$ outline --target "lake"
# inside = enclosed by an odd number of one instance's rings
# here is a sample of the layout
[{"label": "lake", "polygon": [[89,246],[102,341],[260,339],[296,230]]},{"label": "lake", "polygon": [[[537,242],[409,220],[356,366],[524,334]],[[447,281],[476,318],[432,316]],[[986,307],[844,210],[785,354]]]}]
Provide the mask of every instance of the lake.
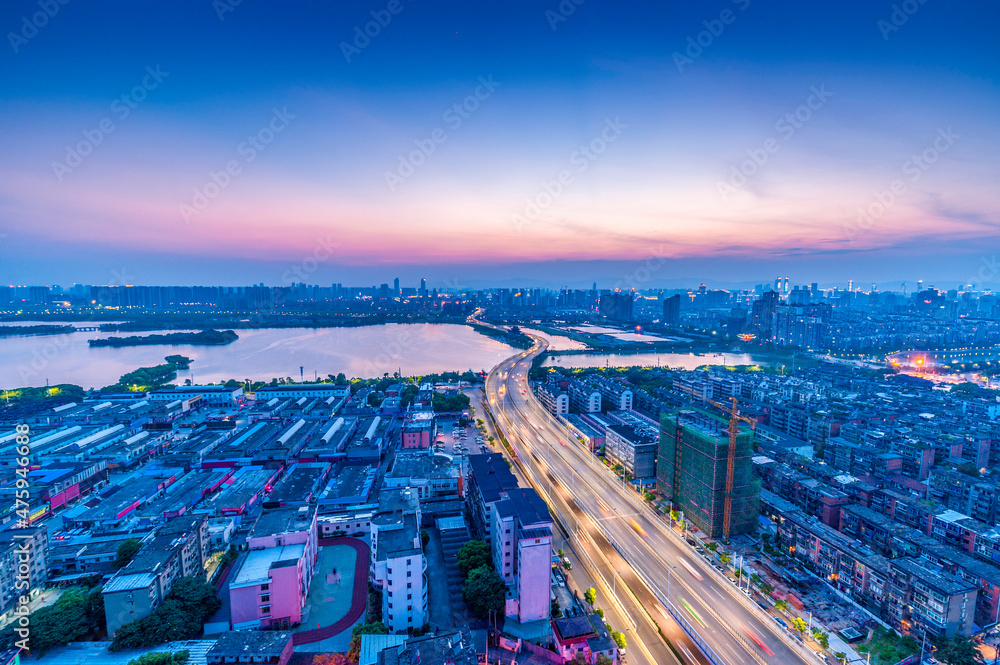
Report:
[{"label": "lake", "polygon": [[487,370],[516,351],[507,345],[482,335],[465,325],[449,324],[386,324],[351,328],[301,328],[237,330],[238,340],[226,346],[163,345],[113,348],[109,347],[90,348],[88,339],[116,336],[145,335],[168,331],[153,331],[116,333],[84,332],[50,336],[13,337],[0,339],[0,387],[7,388],[63,383],[75,384],[89,389],[115,384],[122,375],[139,367],[162,364],[166,355],[179,354],[193,359],[190,370],[178,372],[177,384],[190,378],[193,383],[221,382],[230,379],[270,380],[275,377],[290,377],[296,381],[343,372],[348,377],[371,378],[400,371],[405,376],[452,371]]}]

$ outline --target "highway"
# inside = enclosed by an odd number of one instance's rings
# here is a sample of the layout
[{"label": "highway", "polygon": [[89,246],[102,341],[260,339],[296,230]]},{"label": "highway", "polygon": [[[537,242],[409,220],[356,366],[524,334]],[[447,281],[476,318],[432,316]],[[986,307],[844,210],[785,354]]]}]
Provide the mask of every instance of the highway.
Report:
[{"label": "highway", "polygon": [[[678,662],[657,633],[657,625],[688,662],[757,665],[822,663],[784,633],[784,629],[758,608],[750,598],[700,556],[669,527],[665,517],[650,508],[632,488],[623,484],[535,399],[526,379],[534,357],[548,348],[548,341],[533,334],[534,346],[499,363],[486,378],[485,394],[495,421],[510,444],[529,479],[573,537],[574,546],[603,571],[614,599],[604,598],[630,617],[629,660],[655,663]],[[668,601],[713,656],[707,659],[665,610]]]}]

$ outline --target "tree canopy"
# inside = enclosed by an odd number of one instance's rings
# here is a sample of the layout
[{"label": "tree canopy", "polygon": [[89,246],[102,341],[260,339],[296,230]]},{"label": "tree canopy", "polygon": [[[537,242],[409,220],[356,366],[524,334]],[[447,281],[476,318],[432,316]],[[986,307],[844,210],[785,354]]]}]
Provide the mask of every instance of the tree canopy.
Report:
[{"label": "tree canopy", "polygon": [[[78,588],[66,589],[54,604],[37,610],[30,615],[31,630],[28,645],[33,655],[42,655],[51,648],[82,640],[89,636],[97,636],[104,629],[104,616],[101,587],[89,590]],[[11,623],[0,632],[0,649],[11,648],[19,638],[14,631],[15,624]]]},{"label": "tree canopy", "polygon": [[179,579],[167,595],[163,603],[147,616],[124,625],[118,630],[110,647],[111,651],[152,646],[178,640],[194,639],[201,636],[204,624],[221,606],[221,601],[216,597],[214,588],[202,578],[192,576]]},{"label": "tree canopy", "polygon": [[971,638],[958,633],[955,637],[940,644],[935,652],[935,656],[938,660],[951,665],[981,665],[985,662],[982,653],[978,650],[977,645]]},{"label": "tree canopy", "polygon": [[128,565],[134,557],[142,548],[142,543],[139,539],[133,538],[128,538],[119,545],[113,567],[116,571]]},{"label": "tree canopy", "polygon": [[489,545],[482,541],[476,540],[470,540],[457,552],[457,565],[462,575],[467,578],[472,570],[485,566],[492,569],[492,559]]},{"label": "tree canopy", "polygon": [[493,570],[486,566],[481,566],[470,571],[463,592],[463,597],[470,610],[478,616],[484,618],[488,617],[491,611],[500,613],[504,611],[506,591],[505,585],[499,575]]}]

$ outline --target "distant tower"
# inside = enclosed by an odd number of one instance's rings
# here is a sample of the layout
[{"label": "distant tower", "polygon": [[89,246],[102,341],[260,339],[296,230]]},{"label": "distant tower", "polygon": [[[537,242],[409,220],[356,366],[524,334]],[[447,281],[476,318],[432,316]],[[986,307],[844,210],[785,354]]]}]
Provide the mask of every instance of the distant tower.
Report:
[{"label": "distant tower", "polygon": [[871,292],[876,292],[877,290],[877,284],[873,282],[872,285]]},{"label": "distant tower", "polygon": [[427,294],[426,279],[422,277],[420,284],[420,295],[422,296],[426,296]]},{"label": "distant tower", "polygon": [[923,291],[923,280],[918,280],[917,285],[917,291],[918,293]]},{"label": "distant tower", "polygon": [[849,292],[853,292],[853,279],[850,279],[848,285],[848,290]]},{"label": "distant tower", "polygon": [[781,291],[782,287],[782,278],[778,276],[775,280],[774,285],[774,291],[779,292]]},{"label": "distant tower", "polygon": [[400,281],[398,277],[394,279],[394,295],[400,295]]},{"label": "distant tower", "polygon": [[789,277],[786,276],[784,279],[784,291],[786,294],[789,293],[790,288],[789,283]]},{"label": "distant tower", "polygon": [[304,366],[300,366],[300,382],[304,377]]},{"label": "distant tower", "polygon": [[905,298],[907,289],[906,285],[906,282],[902,282],[901,286],[902,294]]}]

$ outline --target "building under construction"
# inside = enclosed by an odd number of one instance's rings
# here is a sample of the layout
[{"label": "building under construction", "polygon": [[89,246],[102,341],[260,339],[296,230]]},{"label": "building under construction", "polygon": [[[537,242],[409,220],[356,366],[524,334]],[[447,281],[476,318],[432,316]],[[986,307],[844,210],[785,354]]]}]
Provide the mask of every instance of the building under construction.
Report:
[{"label": "building under construction", "polygon": [[[675,508],[683,511],[685,518],[711,537],[730,536],[755,531],[759,512],[760,481],[755,477],[752,462],[753,433],[749,428],[732,426],[734,450],[730,457],[730,430],[728,421],[699,410],[682,410],[661,416],[661,429],[657,470],[657,484],[660,495],[671,499]],[[732,469],[728,521],[726,513],[728,475],[731,463]]]}]

